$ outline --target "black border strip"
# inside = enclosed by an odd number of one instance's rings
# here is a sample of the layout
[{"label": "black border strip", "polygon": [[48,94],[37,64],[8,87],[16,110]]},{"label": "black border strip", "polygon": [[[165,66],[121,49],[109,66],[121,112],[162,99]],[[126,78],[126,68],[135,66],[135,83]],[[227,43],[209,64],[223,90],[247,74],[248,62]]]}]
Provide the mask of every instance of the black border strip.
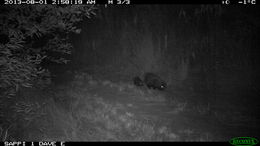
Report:
[{"label": "black border strip", "polygon": [[171,145],[175,144],[179,146],[180,145],[193,145],[198,144],[203,146],[203,145],[207,146],[211,145],[224,146],[233,146],[228,142],[130,142],[132,141],[126,142],[121,141],[117,142],[54,142],[50,141],[46,142],[25,142],[22,141],[18,142],[13,142],[10,141],[6,142],[0,142],[0,146],[76,146],[88,146],[92,144],[98,144],[96,145],[103,144],[105,145],[110,144],[116,145],[129,144],[131,145],[136,144],[142,144],[140,145],[146,144],[150,146],[154,144],[162,145]]},{"label": "black border strip", "polygon": [[[120,1],[123,5],[128,3],[129,1],[131,5],[132,4],[222,4],[222,1],[224,0],[112,0],[113,2],[113,4],[118,4]],[[99,4],[108,4],[108,0],[96,0],[96,3]],[[83,0],[86,1],[88,0]]]},{"label": "black border strip", "polygon": [[1,3],[1,5],[25,5],[44,4],[49,4],[58,5],[62,4],[62,1],[69,1],[69,4],[80,4],[78,3],[86,5],[87,4],[109,4],[108,1],[112,2],[111,6],[112,5],[118,5],[145,4],[222,4],[223,2],[224,1],[230,1],[232,0],[2,0]]}]

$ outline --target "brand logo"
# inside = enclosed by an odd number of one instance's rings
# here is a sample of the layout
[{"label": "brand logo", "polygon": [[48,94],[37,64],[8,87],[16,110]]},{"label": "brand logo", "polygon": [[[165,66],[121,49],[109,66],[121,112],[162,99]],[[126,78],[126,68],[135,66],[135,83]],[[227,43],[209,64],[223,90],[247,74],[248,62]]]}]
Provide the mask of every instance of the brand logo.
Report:
[{"label": "brand logo", "polygon": [[236,138],[232,138],[229,142],[231,144],[235,146],[252,146],[258,144],[259,142],[256,138],[248,137],[234,137]]}]

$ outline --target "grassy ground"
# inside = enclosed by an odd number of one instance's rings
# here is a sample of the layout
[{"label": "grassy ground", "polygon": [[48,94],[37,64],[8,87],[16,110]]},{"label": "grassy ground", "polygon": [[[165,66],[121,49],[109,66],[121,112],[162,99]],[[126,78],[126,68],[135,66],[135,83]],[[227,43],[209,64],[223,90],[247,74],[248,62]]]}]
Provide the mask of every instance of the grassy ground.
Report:
[{"label": "grassy ground", "polygon": [[256,117],[237,110],[238,107],[228,106],[223,103],[214,105],[210,102],[205,102],[204,98],[211,98],[210,95],[199,95],[194,93],[192,89],[186,90],[175,87],[170,87],[165,91],[149,90],[144,87],[136,87],[130,82],[114,82],[110,80],[98,80],[85,73],[78,73],[73,81],[68,84],[58,85],[51,85],[46,90],[30,89],[24,89],[15,99],[8,99],[4,101],[6,106],[2,106],[1,116],[6,120],[1,120],[0,131],[0,136],[1,140],[15,140],[38,141],[44,140],[51,141],[53,140],[58,141],[227,141],[236,136],[246,136],[259,137],[257,122],[260,121]]}]

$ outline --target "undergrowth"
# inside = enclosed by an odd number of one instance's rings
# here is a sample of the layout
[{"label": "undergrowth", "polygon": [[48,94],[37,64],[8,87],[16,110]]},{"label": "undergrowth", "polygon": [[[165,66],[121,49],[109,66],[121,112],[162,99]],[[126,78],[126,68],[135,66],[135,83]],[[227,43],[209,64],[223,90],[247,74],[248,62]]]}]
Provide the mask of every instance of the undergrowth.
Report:
[{"label": "undergrowth", "polygon": [[[62,86],[51,86],[47,89],[41,91],[32,89],[24,90],[20,96],[11,107],[12,113],[6,117],[12,125],[4,129],[0,126],[1,140],[43,141],[41,140],[51,141],[136,141],[207,141],[211,139],[211,135],[208,133],[199,132],[195,129],[185,128],[182,130],[173,131],[170,121],[168,121],[152,115],[141,115],[133,110],[136,105],[123,103],[116,100],[107,100],[105,96],[97,93],[101,90],[106,90],[121,94],[114,95],[124,95],[127,97],[116,97],[119,98],[133,98],[133,100],[140,98],[145,102],[168,102],[163,96],[156,91],[152,91],[136,87],[129,83],[118,83],[107,80],[97,80],[85,73],[77,74],[71,84]],[[175,105],[173,109],[173,114],[178,114],[187,111],[187,103],[176,100],[172,100],[170,104]]]}]

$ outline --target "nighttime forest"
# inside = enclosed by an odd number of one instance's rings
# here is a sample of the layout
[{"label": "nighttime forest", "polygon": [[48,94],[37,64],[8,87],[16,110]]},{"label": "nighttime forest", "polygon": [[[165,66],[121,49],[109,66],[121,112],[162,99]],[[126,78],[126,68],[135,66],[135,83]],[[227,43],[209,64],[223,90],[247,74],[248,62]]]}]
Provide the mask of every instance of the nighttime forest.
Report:
[{"label": "nighttime forest", "polygon": [[260,108],[259,97],[259,48],[258,37],[260,23],[259,6],[253,5],[248,6],[242,5],[179,5],[175,4],[165,5],[149,4],[145,5],[0,5],[0,141],[161,141],[184,142],[211,142],[222,141],[227,142],[236,137],[250,137],[260,140],[260,117],[258,112]]}]

